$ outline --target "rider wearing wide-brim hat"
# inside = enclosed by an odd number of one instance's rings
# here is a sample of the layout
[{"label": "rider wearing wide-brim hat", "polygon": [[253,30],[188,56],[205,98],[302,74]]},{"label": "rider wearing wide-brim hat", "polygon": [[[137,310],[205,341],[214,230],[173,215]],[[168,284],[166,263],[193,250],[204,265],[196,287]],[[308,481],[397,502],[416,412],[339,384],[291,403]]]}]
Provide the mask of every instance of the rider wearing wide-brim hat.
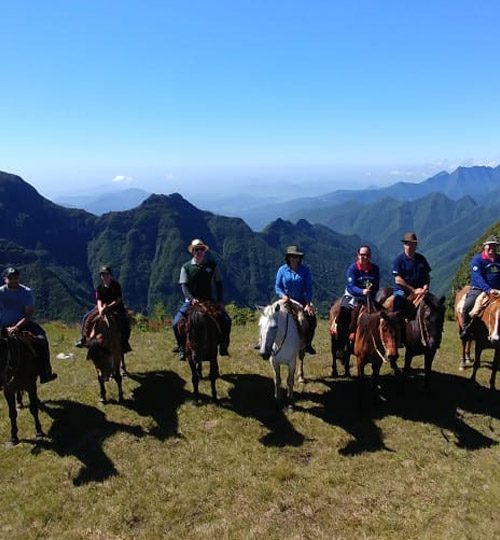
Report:
[{"label": "rider wearing wide-brim hat", "polygon": [[221,313],[219,322],[221,329],[221,342],[219,346],[219,353],[223,356],[227,356],[230,337],[231,320],[223,306],[223,284],[221,275],[216,262],[209,254],[209,246],[200,239],[195,237],[187,247],[188,252],[192,255],[191,259],[181,266],[179,281],[184,298],[184,302],[175,315],[172,326],[179,350],[179,359],[184,361],[184,347],[183,336],[180,335],[178,326],[181,319],[191,305],[203,301],[210,301],[219,304]]},{"label": "rider wearing wide-brim hat", "polygon": [[297,245],[291,245],[287,247],[285,255],[285,264],[279,267],[276,277],[275,284],[275,291],[278,297],[285,301],[291,299],[301,304],[304,310],[304,314],[308,323],[308,330],[305,336],[305,351],[312,355],[316,353],[312,345],[312,341],[317,323],[312,301],[312,276],[309,268],[303,262],[304,252],[300,250]]},{"label": "rider wearing wide-brim hat", "polygon": [[470,262],[471,280],[470,285],[470,289],[465,298],[462,314],[463,328],[461,334],[461,339],[467,339],[470,337],[471,319],[470,313],[479,295],[483,292],[495,296],[500,295],[500,255],[497,253],[500,248],[500,241],[496,236],[492,235],[487,238],[483,243],[483,248],[481,252],[473,256]]},{"label": "rider wearing wide-brim hat", "polygon": [[418,240],[415,232],[406,232],[402,238],[403,248],[403,252],[398,255],[393,262],[392,273],[394,277],[394,311],[402,311],[406,308],[406,303],[405,299],[410,295],[416,295],[426,293],[429,289],[431,268],[426,258],[421,254],[416,252]]}]

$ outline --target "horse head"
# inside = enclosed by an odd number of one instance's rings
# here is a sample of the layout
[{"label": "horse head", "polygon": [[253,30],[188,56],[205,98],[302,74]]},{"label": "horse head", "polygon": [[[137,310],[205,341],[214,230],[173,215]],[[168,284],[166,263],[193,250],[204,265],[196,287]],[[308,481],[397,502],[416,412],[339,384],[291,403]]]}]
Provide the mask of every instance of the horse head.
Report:
[{"label": "horse head", "polygon": [[400,320],[398,315],[392,312],[380,311],[379,332],[380,338],[384,347],[387,358],[391,363],[396,361],[398,357],[398,347],[397,349],[398,336],[400,332]]},{"label": "horse head", "polygon": [[277,301],[275,304],[262,307],[263,306],[258,306],[260,313],[259,325],[260,333],[260,348],[259,352],[265,360],[269,359],[272,351],[272,347],[277,335],[278,329],[278,315],[281,309],[281,304]]},{"label": "horse head", "polygon": [[420,327],[421,339],[424,346],[430,349],[437,349],[440,347],[444,324],[445,308],[445,296],[438,298],[434,295],[428,292],[422,299],[418,307],[416,318]]}]

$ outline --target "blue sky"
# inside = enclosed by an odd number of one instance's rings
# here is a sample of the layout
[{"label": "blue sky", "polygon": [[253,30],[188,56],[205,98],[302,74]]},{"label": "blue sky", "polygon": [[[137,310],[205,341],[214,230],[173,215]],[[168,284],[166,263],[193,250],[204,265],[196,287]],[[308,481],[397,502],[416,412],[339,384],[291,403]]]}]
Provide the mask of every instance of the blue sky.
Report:
[{"label": "blue sky", "polygon": [[496,164],[500,161],[499,120],[500,72],[498,68],[500,3],[493,0],[416,1],[212,0],[156,1],[64,0],[9,2],[0,0],[2,46],[0,50],[0,169],[18,174],[47,195],[118,184],[165,192],[180,191],[187,196],[199,190],[226,193],[244,192],[252,182],[270,193],[277,190],[284,194],[288,186],[302,186],[304,195],[349,186],[389,183],[398,180],[416,181],[461,164]]}]

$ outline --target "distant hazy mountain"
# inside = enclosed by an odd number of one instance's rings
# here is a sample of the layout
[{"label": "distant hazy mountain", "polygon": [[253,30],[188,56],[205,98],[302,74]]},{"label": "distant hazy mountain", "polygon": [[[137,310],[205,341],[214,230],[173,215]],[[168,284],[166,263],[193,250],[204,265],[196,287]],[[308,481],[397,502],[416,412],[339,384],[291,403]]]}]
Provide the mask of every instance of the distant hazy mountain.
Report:
[{"label": "distant hazy mountain", "polygon": [[295,199],[282,203],[265,205],[251,208],[248,213],[244,211],[239,215],[256,230],[260,230],[269,221],[278,217],[294,220],[302,218],[308,219],[319,211],[325,216],[333,207],[355,203],[366,205],[389,197],[398,201],[412,201],[432,193],[441,193],[454,200],[469,196],[478,201],[486,203],[490,195],[495,193],[495,197],[500,197],[500,166],[494,167],[475,166],[475,167],[460,167],[451,173],[442,172],[420,183],[398,182],[387,187],[349,190],[337,190],[321,196]]},{"label": "distant hazy mountain", "polygon": [[120,211],[132,209],[138,206],[152,194],[136,187],[123,190],[116,190],[94,195],[88,195],[62,196],[55,199],[55,202],[60,205],[71,208],[80,208],[96,215],[100,215],[112,211]]}]

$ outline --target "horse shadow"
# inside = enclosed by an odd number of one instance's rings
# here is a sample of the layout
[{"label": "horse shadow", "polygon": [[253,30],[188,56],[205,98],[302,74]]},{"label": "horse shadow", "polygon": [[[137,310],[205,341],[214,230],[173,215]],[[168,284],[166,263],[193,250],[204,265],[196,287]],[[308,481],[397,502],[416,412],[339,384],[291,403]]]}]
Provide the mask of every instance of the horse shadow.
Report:
[{"label": "horse shadow", "polygon": [[133,410],[143,417],[151,417],[156,425],[148,430],[148,434],[153,436],[162,441],[172,437],[178,437],[178,416],[177,412],[180,406],[191,396],[185,389],[186,381],[173,371],[159,371],[129,374],[129,378],[140,384],[132,391],[132,399],[125,404],[129,409]]},{"label": "horse shadow", "polygon": [[43,448],[54,451],[61,456],[74,455],[83,465],[73,480],[73,485],[78,486],[93,482],[101,482],[119,473],[112,461],[103,450],[103,444],[106,439],[119,432],[125,432],[140,438],[143,434],[143,430],[138,426],[131,426],[114,422],[107,420],[104,412],[94,407],[68,400],[51,400],[40,404],[40,408],[52,418],[53,422],[47,435],[48,439],[41,442],[35,452]]},{"label": "horse shadow", "polygon": [[[383,402],[363,408],[359,408],[357,381],[353,379],[340,379],[333,381],[322,381],[329,390],[321,394],[315,393],[302,393],[302,399],[315,402],[316,406],[304,410],[330,424],[340,427],[354,438],[338,450],[340,454],[350,456],[383,450],[391,450],[385,444],[382,430],[376,424],[376,420],[388,416],[398,417],[405,420],[433,425],[440,429],[443,436],[447,441],[467,450],[477,450],[497,445],[498,441],[474,428],[466,420],[467,414],[484,416],[498,419],[500,415],[500,403],[495,392],[471,382],[463,377],[445,373],[433,372],[433,393],[429,396],[424,391],[423,370],[414,370],[411,378],[407,381],[405,392],[401,392],[401,382],[399,378],[389,374],[380,377],[380,384],[384,398]],[[456,441],[452,441],[446,432],[452,432]]]},{"label": "horse shadow", "polygon": [[228,374],[220,377],[234,386],[228,391],[230,400],[226,407],[242,417],[255,418],[270,431],[258,440],[265,446],[282,447],[289,446],[298,447],[304,443],[305,437],[293,427],[281,408],[278,408],[273,395],[274,391],[274,382],[269,378],[255,374]]}]

